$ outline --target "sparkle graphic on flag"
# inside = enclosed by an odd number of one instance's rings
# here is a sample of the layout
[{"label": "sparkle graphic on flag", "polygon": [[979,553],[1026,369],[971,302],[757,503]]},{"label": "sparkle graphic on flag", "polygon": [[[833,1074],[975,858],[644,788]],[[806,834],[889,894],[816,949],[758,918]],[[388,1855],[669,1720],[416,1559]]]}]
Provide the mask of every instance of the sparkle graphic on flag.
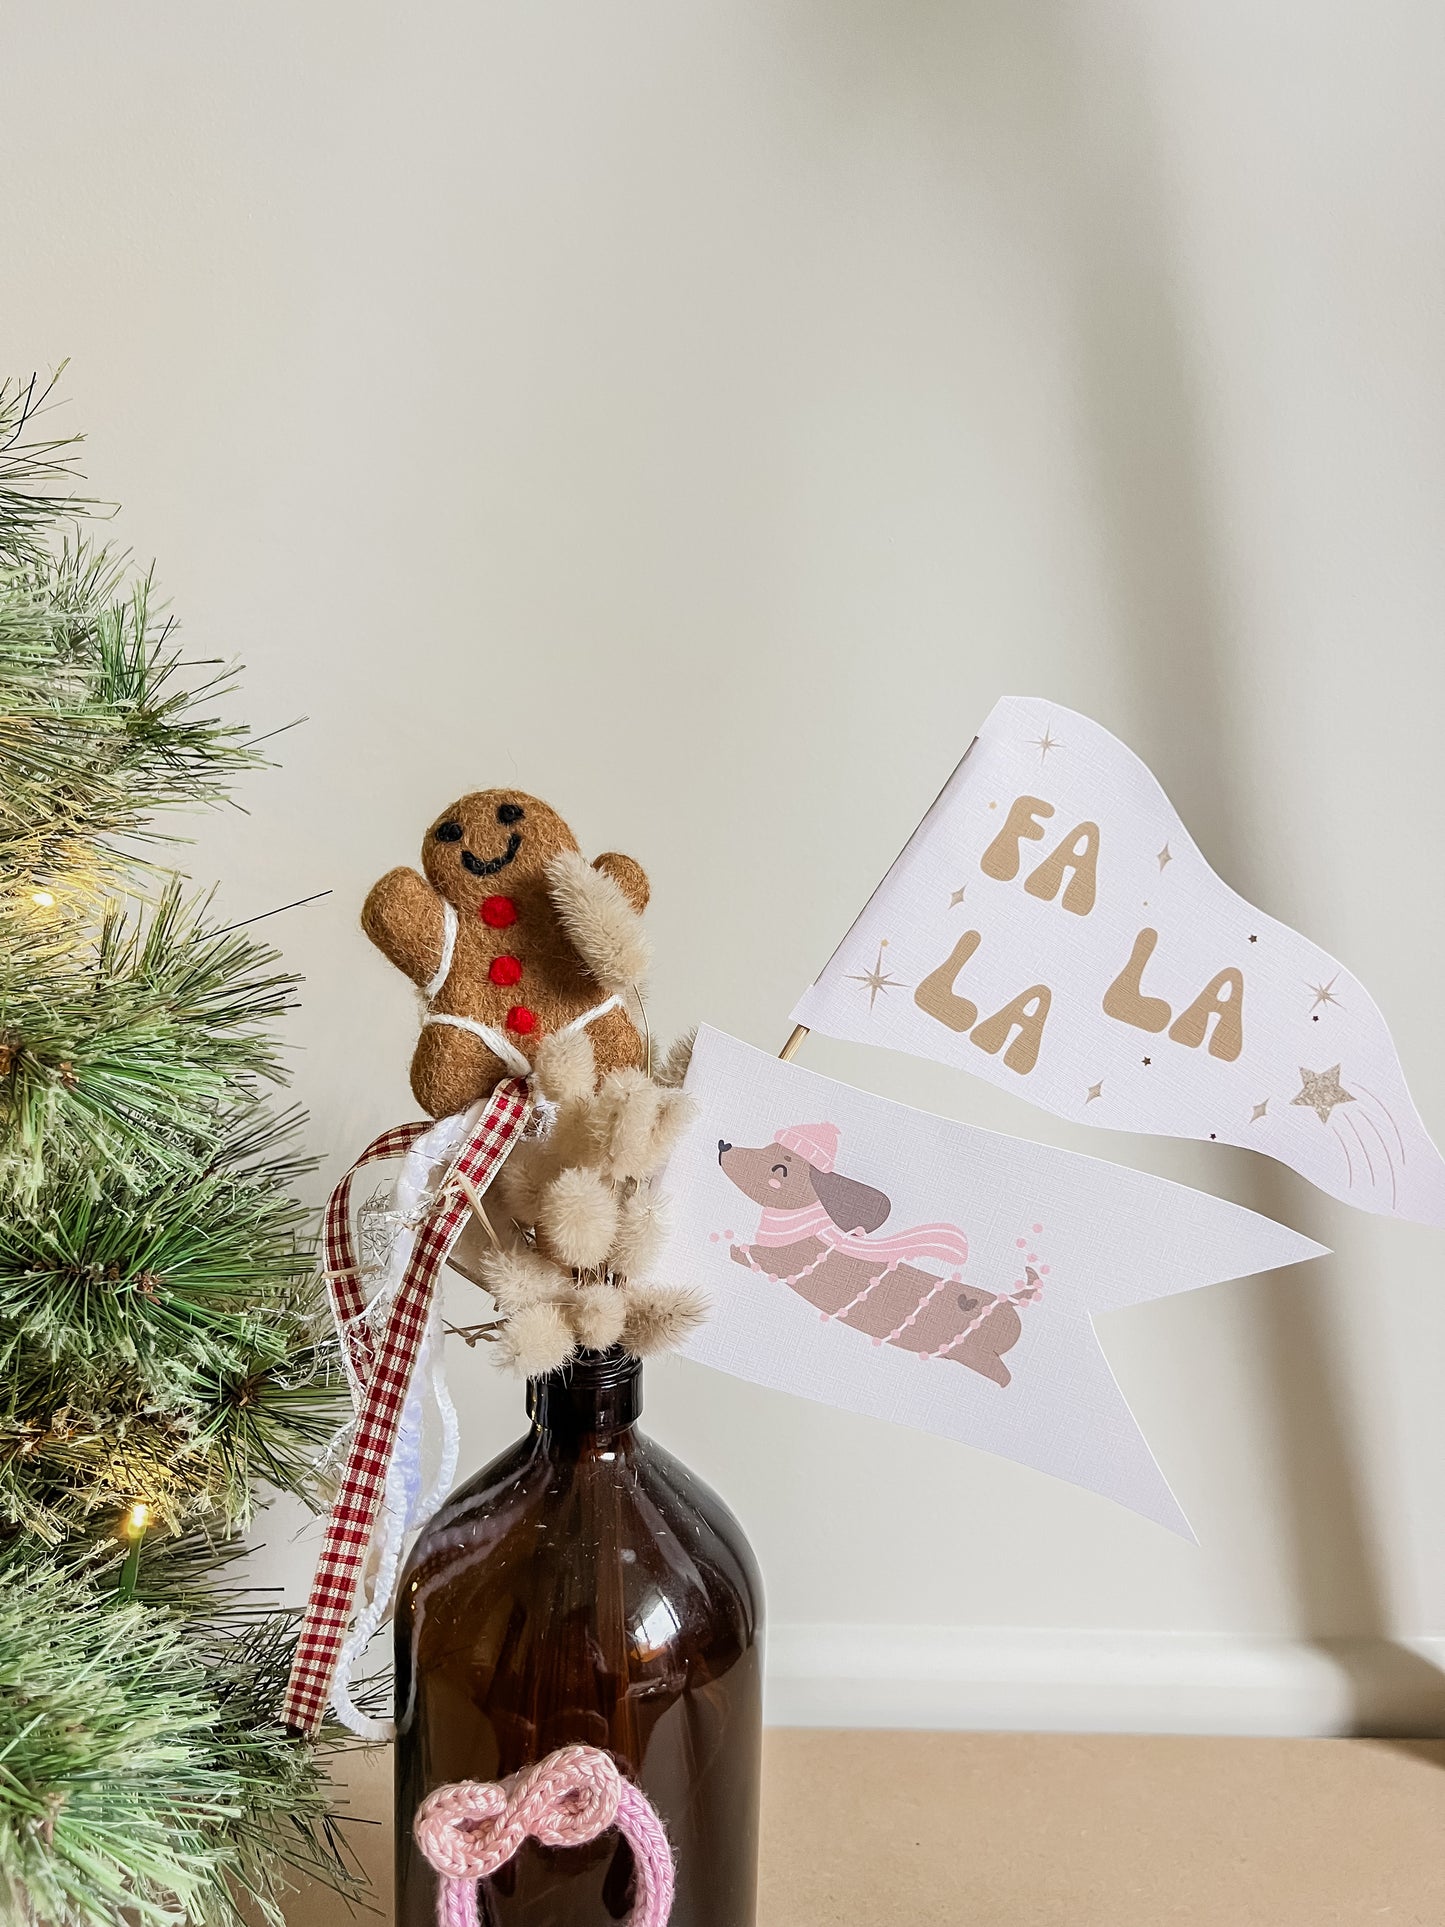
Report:
[{"label": "sparkle graphic on flag", "polygon": [[[959,767],[792,1016],[795,1025],[932,1058],[997,1083],[1058,1114],[1104,1127],[1240,1144],[1287,1163],[1329,1194],[1365,1209],[1445,1226],[1445,1166],[1411,1099],[1389,1028],[1361,982],[1308,939],[1247,903],[1211,870],[1149,770],[1127,747],[1091,719],[1038,699],[1001,699]],[[1319,1067],[1325,1037],[1334,1070]],[[870,985],[866,1010],[854,985]]]}]

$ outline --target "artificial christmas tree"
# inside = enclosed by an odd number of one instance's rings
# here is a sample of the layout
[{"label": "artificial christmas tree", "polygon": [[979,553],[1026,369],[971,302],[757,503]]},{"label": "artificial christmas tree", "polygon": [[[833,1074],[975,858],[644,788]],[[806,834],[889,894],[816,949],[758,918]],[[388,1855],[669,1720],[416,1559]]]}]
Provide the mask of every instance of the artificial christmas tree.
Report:
[{"label": "artificial christmas tree", "polygon": [[293,983],[245,927],[225,928],[167,865],[160,812],[222,802],[236,773],[261,761],[248,731],[213,714],[230,680],[185,659],[146,579],[74,533],[73,440],[48,437],[38,419],[51,391],[34,382],[0,385],[0,1917],[55,1926],[236,1920],[238,1896],[277,1922],[286,1865],[348,1879],[317,1752],[279,1727],[274,1710],[290,1660],[292,1620],[227,1583],[241,1534],[266,1491],[310,1494],[318,1448],[339,1422],[332,1357],[317,1324],[307,1210],[296,1195],[298,1113],[274,1110],[267,1091],[281,1079],[280,1048],[268,1029],[290,1005]]}]

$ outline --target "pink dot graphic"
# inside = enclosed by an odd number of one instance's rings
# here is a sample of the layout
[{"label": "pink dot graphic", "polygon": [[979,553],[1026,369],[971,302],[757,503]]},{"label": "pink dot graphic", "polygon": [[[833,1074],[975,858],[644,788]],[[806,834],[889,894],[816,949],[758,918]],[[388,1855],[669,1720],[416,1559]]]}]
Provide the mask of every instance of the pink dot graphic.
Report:
[{"label": "pink dot graphic", "polygon": [[1017,1248],[1022,1249],[1026,1247],[1027,1241],[1024,1237],[1020,1237],[1015,1240]]},{"label": "pink dot graphic", "polygon": [[1035,1235],[1040,1234],[1043,1230],[1042,1224],[1036,1222],[1032,1228]]},{"label": "pink dot graphic", "polygon": [[718,1242],[720,1235],[717,1231],[714,1231],[709,1234],[709,1238],[711,1242]]}]

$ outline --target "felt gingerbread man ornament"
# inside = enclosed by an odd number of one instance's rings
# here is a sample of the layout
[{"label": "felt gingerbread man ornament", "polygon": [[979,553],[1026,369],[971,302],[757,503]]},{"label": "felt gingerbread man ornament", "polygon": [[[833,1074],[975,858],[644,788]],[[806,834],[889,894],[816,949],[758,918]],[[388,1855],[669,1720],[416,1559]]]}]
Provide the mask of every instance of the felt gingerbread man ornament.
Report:
[{"label": "felt gingerbread man ornament", "polygon": [[390,870],[369,892],[360,918],[366,935],[421,989],[426,1013],[411,1065],[411,1088],[422,1109],[437,1119],[463,1110],[508,1075],[526,1074],[543,1036],[585,1025],[600,1073],[644,1063],[643,1041],[621,1002],[647,972],[648,946],[639,920],[650,893],[646,875],[633,858],[610,852],[587,864],[568,825],[545,802],[515,790],[488,790],[465,795],[445,809],[425,833],[421,874],[407,866]]}]

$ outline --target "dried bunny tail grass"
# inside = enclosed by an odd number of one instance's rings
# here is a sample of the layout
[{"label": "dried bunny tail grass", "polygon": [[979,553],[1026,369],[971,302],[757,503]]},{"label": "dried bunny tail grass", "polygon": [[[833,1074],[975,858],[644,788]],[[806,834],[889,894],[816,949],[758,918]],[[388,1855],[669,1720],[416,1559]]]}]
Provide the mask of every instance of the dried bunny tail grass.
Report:
[{"label": "dried bunny tail grass", "polygon": [[680,1035],[670,1046],[660,1068],[655,1074],[655,1082],[666,1088],[679,1088],[684,1082],[690,1062],[697,1034],[697,1026],[693,1025]]},{"label": "dried bunny tail grass", "polygon": [[525,1247],[490,1252],[476,1260],[476,1281],[489,1291],[504,1314],[511,1315],[530,1305],[558,1300],[570,1294],[572,1280],[569,1274],[545,1257]]},{"label": "dried bunny tail grass", "polygon": [[501,1364],[528,1379],[540,1377],[561,1367],[573,1355],[575,1343],[568,1319],[557,1305],[547,1303],[525,1305],[507,1319],[498,1341],[497,1354]]},{"label": "dried bunny tail grass", "polygon": [[556,1172],[547,1155],[548,1144],[528,1142],[515,1146],[490,1186],[487,1198],[489,1216],[498,1224],[510,1222],[520,1227],[534,1225],[542,1184]]},{"label": "dried bunny tail grass", "polygon": [[646,1357],[676,1349],[707,1317],[708,1301],[698,1288],[631,1284],[625,1289],[626,1309],[622,1341],[629,1351],[640,1357]]},{"label": "dried bunny tail grass", "polygon": [[655,1124],[651,1149],[652,1169],[658,1169],[664,1164],[699,1113],[699,1103],[693,1096],[680,1090],[669,1090],[664,1093]]},{"label": "dried bunny tail grass", "polygon": [[629,1068],[611,1072],[603,1079],[591,1112],[590,1129],[594,1154],[611,1176],[623,1178],[642,1178],[649,1174],[655,1161],[652,1149],[664,1094],[642,1071]]},{"label": "dried bunny tail grass", "polygon": [[644,1273],[651,1267],[661,1248],[667,1227],[667,1199],[648,1189],[640,1189],[620,1202],[617,1231],[608,1259],[611,1269],[621,1276],[630,1278]]},{"label": "dried bunny tail grass", "polygon": [[550,1134],[539,1146],[550,1176],[570,1165],[588,1164],[594,1161],[594,1121],[597,1109],[597,1099],[592,1094],[564,1105],[559,1110]]},{"label": "dried bunny tail grass", "polygon": [[602,1284],[578,1288],[566,1309],[571,1328],[579,1347],[594,1351],[605,1351],[617,1343],[622,1336],[626,1313],[626,1300],[623,1292],[614,1286]]},{"label": "dried bunny tail grass", "polygon": [[546,867],[551,898],[568,936],[590,973],[609,993],[620,993],[644,981],[651,965],[651,948],[637,913],[614,879],[589,865],[579,853],[567,850],[553,857]]},{"label": "dried bunny tail grass", "polygon": [[534,1066],[537,1085],[543,1097],[560,1106],[591,1097],[596,1085],[596,1066],[594,1048],[584,1029],[553,1032],[544,1038],[535,1053]]},{"label": "dried bunny tail grass", "polygon": [[545,1185],[539,1198],[536,1225],[539,1240],[564,1264],[581,1270],[596,1267],[604,1261],[617,1233],[618,1201],[610,1185],[596,1170],[575,1167],[563,1170]]},{"label": "dried bunny tail grass", "polygon": [[524,1137],[512,1152],[492,1183],[497,1183],[510,1172],[533,1185],[541,1185],[570,1164],[586,1164],[591,1145],[590,1118],[595,1098],[589,1093],[558,1105],[543,1137]]},{"label": "dried bunny tail grass", "polygon": [[502,1213],[520,1226],[535,1226],[543,1188],[567,1166],[588,1163],[592,1156],[589,1121],[591,1097],[561,1106],[550,1132],[545,1138],[521,1142],[508,1156],[492,1186]]}]

